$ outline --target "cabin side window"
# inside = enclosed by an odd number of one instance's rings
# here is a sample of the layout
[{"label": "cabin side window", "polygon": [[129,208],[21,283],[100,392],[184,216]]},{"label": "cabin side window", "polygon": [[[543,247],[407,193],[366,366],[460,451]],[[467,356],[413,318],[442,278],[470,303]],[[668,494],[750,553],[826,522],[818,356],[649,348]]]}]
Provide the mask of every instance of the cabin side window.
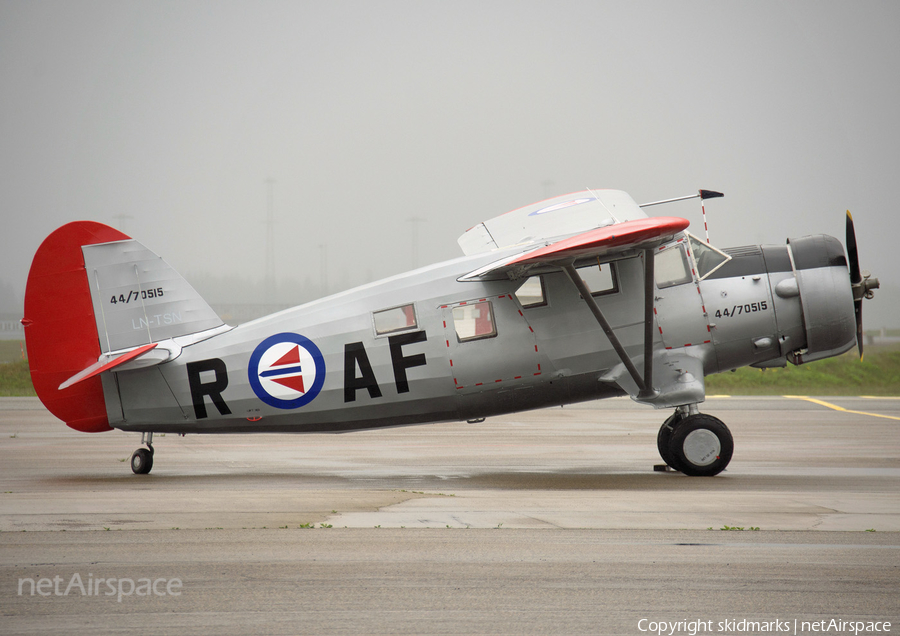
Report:
[{"label": "cabin side window", "polygon": [[542,306],[546,306],[547,304],[543,278],[542,276],[531,276],[515,291],[515,295],[523,308],[530,308]]},{"label": "cabin side window", "polygon": [[458,341],[462,342],[486,338],[495,337],[497,333],[490,300],[480,302],[468,303],[453,307],[452,311],[453,319]]},{"label": "cabin side window", "polygon": [[611,263],[598,263],[587,266],[577,268],[577,272],[590,290],[593,297],[601,296],[618,292],[618,287],[617,278],[614,265]]},{"label": "cabin side window", "polygon": [[376,335],[383,335],[418,327],[415,309],[413,303],[401,306],[373,312],[373,321]]},{"label": "cabin side window", "polygon": [[692,280],[691,271],[683,249],[680,244],[675,244],[655,254],[654,270],[657,287],[661,289],[686,283]]}]

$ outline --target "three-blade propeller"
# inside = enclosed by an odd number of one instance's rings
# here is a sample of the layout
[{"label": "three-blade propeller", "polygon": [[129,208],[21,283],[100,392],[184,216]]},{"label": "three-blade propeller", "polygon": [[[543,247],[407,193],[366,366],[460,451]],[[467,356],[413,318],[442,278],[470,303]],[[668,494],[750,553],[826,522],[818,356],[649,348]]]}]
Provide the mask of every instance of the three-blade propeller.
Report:
[{"label": "three-blade propeller", "polygon": [[873,295],[873,290],[879,288],[880,284],[877,278],[871,278],[871,274],[860,270],[857,244],[852,216],[848,209],[846,220],[846,245],[851,286],[853,293],[857,333],[857,341],[860,359],[863,355],[863,343],[864,339],[862,321],[862,298],[872,299]]}]

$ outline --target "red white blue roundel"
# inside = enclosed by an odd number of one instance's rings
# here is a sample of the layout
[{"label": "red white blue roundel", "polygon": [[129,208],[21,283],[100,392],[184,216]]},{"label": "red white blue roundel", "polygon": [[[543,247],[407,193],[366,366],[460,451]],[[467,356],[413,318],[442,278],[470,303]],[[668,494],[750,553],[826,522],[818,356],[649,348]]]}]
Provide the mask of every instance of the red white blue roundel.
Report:
[{"label": "red white blue roundel", "polygon": [[325,365],[323,356],[317,346],[306,337],[292,333],[281,333],[269,337],[259,344],[251,355],[248,370],[248,377],[251,387],[260,400],[271,406],[283,409],[294,409],[305,405],[312,401],[322,389],[325,378]]}]

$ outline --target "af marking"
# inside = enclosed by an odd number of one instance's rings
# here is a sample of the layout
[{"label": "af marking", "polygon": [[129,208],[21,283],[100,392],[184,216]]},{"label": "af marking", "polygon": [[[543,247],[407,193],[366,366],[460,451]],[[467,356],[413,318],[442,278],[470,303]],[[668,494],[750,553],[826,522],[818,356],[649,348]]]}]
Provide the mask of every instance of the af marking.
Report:
[{"label": "af marking", "polygon": [[[344,403],[356,402],[356,392],[361,389],[366,389],[372,399],[383,397],[363,342],[356,342],[345,345],[344,366]],[[407,370],[419,366],[425,366],[427,362],[424,352],[405,356],[402,349],[404,346],[427,341],[427,336],[424,330],[392,336],[388,339],[395,385],[398,394],[410,392]]]}]

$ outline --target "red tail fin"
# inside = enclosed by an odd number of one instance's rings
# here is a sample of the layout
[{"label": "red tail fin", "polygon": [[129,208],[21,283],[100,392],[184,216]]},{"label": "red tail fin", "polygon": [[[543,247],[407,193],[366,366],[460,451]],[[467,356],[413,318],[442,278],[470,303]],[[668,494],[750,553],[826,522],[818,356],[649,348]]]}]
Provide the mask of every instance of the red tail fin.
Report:
[{"label": "red tail fin", "polygon": [[65,225],[48,236],[38,249],[33,260],[26,287],[24,324],[30,371],[36,393],[48,410],[72,428],[84,432],[100,432],[110,430],[100,377],[95,377],[59,391],[60,384],[97,361],[101,352],[88,278],[86,274],[82,246],[130,239],[127,235],[102,224],[85,220]]}]

